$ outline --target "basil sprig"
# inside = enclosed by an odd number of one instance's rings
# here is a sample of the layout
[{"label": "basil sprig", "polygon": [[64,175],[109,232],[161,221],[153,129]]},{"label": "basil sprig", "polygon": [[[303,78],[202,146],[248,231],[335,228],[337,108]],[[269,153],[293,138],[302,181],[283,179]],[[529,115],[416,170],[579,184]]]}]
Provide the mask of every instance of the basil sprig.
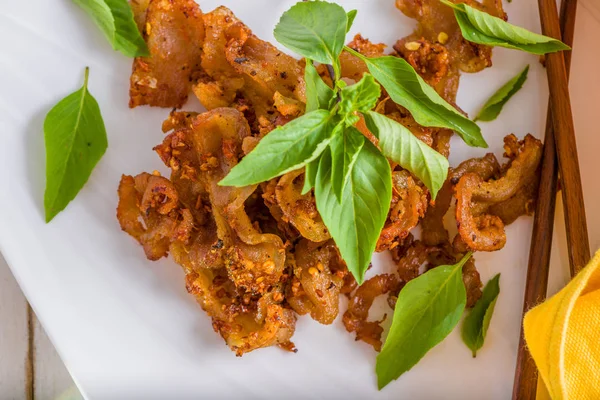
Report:
[{"label": "basil sprig", "polygon": [[72,0],[87,12],[104,34],[114,49],[119,51],[129,57],[149,56],[150,54],[146,44],[139,31],[134,19],[132,10],[127,0]]},{"label": "basil sprig", "polygon": [[466,292],[462,277],[462,268],[472,254],[468,253],[456,264],[436,267],[408,282],[400,292],[396,303],[391,327],[381,351],[377,358],[376,369],[379,390],[384,387],[410,369],[432,348],[442,341],[454,328],[458,323],[466,305]]},{"label": "basil sprig", "polygon": [[550,37],[531,32],[523,28],[511,24],[499,18],[462,3],[455,4],[447,0],[439,0],[443,3],[452,8],[464,38],[469,41],[480,44],[503,47],[507,48],[520,50],[539,55],[565,50],[570,50],[570,47],[560,41]]},{"label": "basil sprig", "polygon": [[491,121],[497,118],[497,117],[506,103],[521,89],[527,78],[529,69],[529,65],[527,65],[523,71],[522,71],[516,76],[510,80],[494,93],[481,109],[474,121]]},{"label": "basil sprig", "polygon": [[[282,44],[306,58],[305,76],[307,105],[306,114],[272,131],[261,140],[254,150],[242,159],[219,184],[239,187],[259,183],[305,166],[304,194],[314,187],[317,208],[349,269],[358,282],[362,283],[373,252],[389,211],[392,190],[390,165],[386,157],[408,170],[423,181],[434,198],[447,176],[448,162],[443,156],[426,145],[400,124],[372,111],[381,95],[380,83],[394,96],[410,97],[411,101],[402,103],[413,113],[427,116],[421,119],[425,123],[459,130],[475,144],[485,145],[476,124],[461,115],[422,80],[402,92],[394,88],[395,83],[387,85],[392,79],[379,79],[367,72],[358,83],[348,85],[340,79],[339,59],[346,33],[357,13],[352,11],[347,13],[337,4],[320,1],[298,3],[283,14],[274,31],[276,37]],[[334,65],[334,84],[332,89],[322,80],[313,64],[313,60]],[[362,114],[370,129],[379,139],[379,148],[373,144],[354,126]],[[385,63],[380,69],[385,76],[391,74],[400,79],[420,79],[409,64],[404,65],[404,72],[389,71]]]},{"label": "basil sprig", "polygon": [[86,67],[83,87],[60,101],[48,112],[44,122],[44,132],[46,155],[46,187],[44,201],[46,222],[50,221],[72,201],[87,181],[93,169],[105,152],[108,145],[105,127],[98,104],[88,90],[88,79],[89,69]]}]

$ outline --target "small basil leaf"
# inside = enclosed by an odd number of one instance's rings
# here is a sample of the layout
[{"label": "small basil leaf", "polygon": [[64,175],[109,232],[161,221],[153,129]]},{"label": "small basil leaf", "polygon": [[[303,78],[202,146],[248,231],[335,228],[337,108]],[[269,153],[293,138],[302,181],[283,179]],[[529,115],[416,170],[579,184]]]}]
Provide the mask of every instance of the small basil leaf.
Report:
[{"label": "small basil leaf", "polygon": [[377,357],[376,368],[379,390],[396,379],[415,365],[428,351],[439,343],[452,331],[459,321],[466,305],[466,292],[462,277],[462,267],[471,255],[469,252],[458,264],[436,267],[408,282],[399,293],[394,312],[391,328],[380,353]]},{"label": "small basil leaf", "polygon": [[105,152],[108,145],[105,127],[98,104],[88,90],[88,79],[89,69],[86,67],[83,87],[60,101],[48,112],[44,122],[44,132],[46,155],[46,186],[44,200],[46,222],[50,221],[72,201],[87,181],[92,171]]},{"label": "small basil leaf", "polygon": [[517,93],[521,89],[527,78],[529,69],[529,65],[527,65],[525,69],[505,84],[495,93],[494,93],[479,112],[475,120],[487,121],[491,121],[497,118],[503,107],[513,95]]},{"label": "small basil leaf", "polygon": [[313,64],[312,60],[306,59],[305,73],[306,95],[306,113],[319,109],[328,109],[331,101],[334,96],[334,92],[321,78]]},{"label": "small basil leaf", "polygon": [[319,162],[320,162],[320,156],[319,156],[313,160],[305,165],[304,183],[301,194],[303,195],[309,192],[315,185]]},{"label": "small basil leaf", "polygon": [[446,0],[440,0],[445,4],[454,9],[454,13],[464,38],[469,41],[476,43],[492,46],[497,46],[520,50],[539,55],[570,49],[570,47],[560,41],[553,38],[531,32],[523,28],[511,24],[499,18],[474,8],[465,4],[455,4]]},{"label": "small basil leaf", "polygon": [[329,148],[323,152],[319,166],[315,188],[315,193],[317,208],[349,269],[360,285],[364,280],[364,275],[368,267],[379,236],[388,215],[391,198],[391,171],[388,161],[370,141],[366,140],[357,157],[349,179],[344,188],[341,206],[334,193],[331,174],[332,170],[332,158]]},{"label": "small basil leaf", "polygon": [[150,54],[146,44],[140,33],[133,17],[133,13],[127,0],[72,0],[87,12],[92,18],[96,24],[103,32],[114,49],[119,51],[129,57],[149,56]]},{"label": "small basil leaf", "polygon": [[353,113],[354,111],[365,112],[370,110],[375,107],[376,103],[380,96],[381,92],[380,86],[371,74],[364,74],[360,81],[350,86],[343,87],[340,93],[340,113],[347,115]]},{"label": "small basil leaf", "polygon": [[490,322],[500,290],[499,283],[500,274],[496,274],[485,286],[482,296],[473,308],[469,314],[464,320],[462,328],[462,338],[464,342],[471,350],[474,358],[477,351],[483,346],[484,342]]},{"label": "small basil leaf", "polygon": [[409,111],[418,123],[424,126],[446,128],[456,131],[469,146],[488,147],[477,124],[467,118],[448,103],[430,86],[419,76],[411,65],[402,58],[390,56],[374,58],[368,58],[347,47],[347,51],[365,61],[370,72],[385,89],[393,101],[401,105]]},{"label": "small basil leaf", "polygon": [[357,10],[352,10],[348,12],[347,13],[347,27],[346,32],[347,34],[350,30],[352,26],[357,14]]},{"label": "small basil leaf", "polygon": [[376,112],[370,111],[364,114],[366,125],[372,133],[379,138],[379,146],[383,154],[409,171],[421,180],[430,191],[433,200],[445,181],[448,173],[449,164],[446,158],[413,135],[408,129],[399,123]]},{"label": "small basil leaf", "polygon": [[332,172],[331,177],[334,193],[341,204],[342,199],[342,194],[345,188],[346,183],[349,179],[354,164],[365,142],[365,136],[353,126],[348,126],[339,134],[335,135],[329,144],[332,157]]},{"label": "small basil leaf", "polygon": [[335,125],[329,112],[325,110],[316,110],[291,121],[286,124],[275,129],[262,138],[256,147],[237,164],[219,184],[223,186],[235,186],[240,187],[260,183],[302,167],[307,163],[318,157],[328,144]]},{"label": "small basil leaf", "polygon": [[312,1],[308,2],[300,2],[296,4],[283,14],[274,30],[274,36],[278,42],[304,57],[309,58],[324,64],[333,64],[337,61],[344,44],[347,26],[347,16],[345,10],[339,5],[322,1]]}]

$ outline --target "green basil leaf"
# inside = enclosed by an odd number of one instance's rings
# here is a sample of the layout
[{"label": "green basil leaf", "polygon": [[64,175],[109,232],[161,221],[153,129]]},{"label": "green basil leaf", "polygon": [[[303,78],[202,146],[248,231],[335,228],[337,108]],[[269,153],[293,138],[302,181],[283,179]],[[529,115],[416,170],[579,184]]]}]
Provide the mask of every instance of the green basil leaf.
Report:
[{"label": "green basil leaf", "polygon": [[350,86],[343,87],[340,93],[340,113],[347,115],[352,113],[355,111],[362,112],[366,112],[374,108],[381,94],[381,89],[379,85],[371,74],[364,74],[360,81]]},{"label": "green basil leaf", "polygon": [[366,124],[369,129],[379,140],[379,146],[383,154],[409,171],[421,180],[429,190],[434,200],[447,177],[449,164],[446,158],[413,135],[405,126],[372,110],[364,114]]},{"label": "green basil leaf", "polygon": [[494,93],[479,112],[475,120],[487,121],[491,121],[497,118],[503,107],[513,95],[517,93],[521,89],[527,78],[529,69],[529,64],[526,68],[500,88],[496,93]]},{"label": "green basil leaf", "polygon": [[303,195],[309,192],[315,185],[319,162],[320,162],[320,156],[319,156],[313,160],[305,165],[305,169],[304,182],[301,194]]},{"label": "green basil leaf", "polygon": [[334,193],[341,204],[342,199],[342,194],[345,188],[346,183],[349,179],[354,164],[365,142],[365,136],[353,126],[348,126],[339,134],[335,135],[329,144],[332,158],[332,170],[331,177]]},{"label": "green basil leaf", "polygon": [[114,49],[119,51],[129,57],[149,56],[150,54],[146,44],[139,31],[133,17],[133,13],[127,0],[72,0],[87,12],[92,18],[96,24],[103,32]]},{"label": "green basil leaf", "polygon": [[347,34],[350,30],[352,26],[357,14],[357,10],[352,10],[348,12],[347,13],[347,25],[346,32]]},{"label": "green basil leaf", "polygon": [[430,270],[407,283],[399,293],[395,308],[391,327],[382,349],[377,357],[376,368],[379,390],[396,379],[415,365],[428,351],[439,343],[452,331],[459,321],[466,305],[466,292],[462,277],[462,267],[472,254],[468,253],[461,261],[454,265],[439,266]]},{"label": "green basil leaf", "polygon": [[274,36],[279,43],[301,55],[324,64],[336,64],[344,44],[347,26],[347,14],[341,6],[323,1],[311,1],[309,2],[300,2],[296,4],[283,14],[274,30]]},{"label": "green basil leaf", "polygon": [[500,274],[496,274],[485,286],[482,296],[465,319],[462,328],[462,337],[464,342],[472,351],[473,357],[475,357],[477,352],[483,345],[498,296],[500,292],[499,282]]},{"label": "green basil leaf", "polygon": [[364,280],[364,275],[368,267],[379,236],[388,215],[391,198],[391,171],[388,161],[370,141],[366,140],[357,157],[349,179],[345,186],[340,204],[335,196],[332,181],[332,159],[330,149],[325,150],[322,155],[318,170],[315,191],[317,208],[350,271],[360,285]]},{"label": "green basil leaf", "polygon": [[411,65],[402,58],[390,56],[374,58],[368,58],[345,46],[347,51],[365,61],[370,72],[385,89],[393,101],[401,105],[409,111],[418,123],[424,126],[446,128],[456,131],[469,146],[488,147],[477,124],[467,118],[448,103],[430,86],[420,77]]},{"label": "green basil leaf", "polygon": [[336,124],[328,110],[315,110],[274,129],[261,139],[257,146],[237,164],[219,184],[223,186],[235,186],[240,187],[260,183],[302,167],[307,163],[318,157],[328,144]]},{"label": "green basil leaf", "polygon": [[313,64],[312,60],[306,59],[305,73],[304,78],[305,76],[306,91],[305,89],[306,97],[306,113],[319,109],[328,109],[332,98],[334,97],[334,92],[321,78]]},{"label": "green basil leaf", "polygon": [[108,145],[105,127],[98,104],[87,88],[88,82],[89,68],[86,68],[83,87],[60,101],[48,112],[44,122],[44,132],[46,155],[46,186],[44,200],[46,222],[49,222],[73,200],[87,181],[92,171],[105,152]]},{"label": "green basil leaf", "polygon": [[492,46],[497,46],[520,50],[539,55],[570,49],[570,47],[560,41],[553,38],[531,32],[523,28],[511,24],[499,18],[474,8],[465,4],[455,4],[446,0],[440,0],[445,4],[454,9],[454,13],[464,38],[469,41],[476,43]]}]

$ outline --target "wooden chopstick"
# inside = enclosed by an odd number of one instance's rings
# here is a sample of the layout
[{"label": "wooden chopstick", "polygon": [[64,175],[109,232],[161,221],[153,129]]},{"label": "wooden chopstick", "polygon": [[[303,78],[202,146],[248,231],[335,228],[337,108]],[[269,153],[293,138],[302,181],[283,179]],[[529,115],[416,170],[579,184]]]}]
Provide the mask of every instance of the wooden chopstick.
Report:
[{"label": "wooden chopstick", "polygon": [[[542,168],[530,250],[523,309],[523,316],[530,309],[544,300],[546,296],[552,240],[558,173],[552,111],[549,103],[547,116],[544,151],[542,161]],[[521,330],[513,390],[513,400],[534,400],[536,395],[538,376],[537,370],[533,360],[527,349],[524,339],[522,325]],[[570,46],[573,45],[577,0],[563,0],[561,5],[560,24],[563,42]],[[569,74],[571,59],[571,51],[563,52],[567,80]]]},{"label": "wooden chopstick", "polygon": [[[546,61],[556,147],[561,178],[563,203],[565,218],[569,259],[572,277],[591,259],[583,196],[570,98],[569,94],[565,61],[562,52],[557,52],[546,55]],[[538,0],[543,34],[560,40],[561,34],[558,15],[555,0]]]}]

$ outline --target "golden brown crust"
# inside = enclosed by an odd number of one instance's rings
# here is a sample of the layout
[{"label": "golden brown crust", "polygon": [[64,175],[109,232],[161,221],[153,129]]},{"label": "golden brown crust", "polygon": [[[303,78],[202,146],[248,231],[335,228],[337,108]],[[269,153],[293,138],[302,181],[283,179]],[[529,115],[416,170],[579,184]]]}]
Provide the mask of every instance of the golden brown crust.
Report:
[{"label": "golden brown crust", "polygon": [[[537,188],[537,179],[542,152],[542,145],[540,141],[528,134],[523,141],[518,141],[514,135],[510,135],[505,138],[505,155],[511,159],[502,169],[502,175],[497,179],[486,180],[485,173],[494,173],[495,165],[488,163],[487,167],[479,161],[479,167],[485,166],[476,173],[468,172],[459,179],[455,189],[457,199],[456,218],[461,240],[456,242],[458,246],[462,243],[471,250],[486,251],[498,250],[504,246],[506,239],[503,220],[489,210],[492,205],[496,205],[495,210],[503,214],[507,222],[512,222],[518,216],[517,212],[529,212]],[[507,207],[511,208],[505,215],[502,211]]]},{"label": "golden brown crust", "polygon": [[376,251],[382,251],[387,249],[391,249],[399,245],[408,235],[411,229],[415,227],[419,222],[419,218],[423,217],[428,204],[427,197],[427,190],[417,184],[408,171],[394,171],[392,174],[392,181],[393,185],[392,198],[388,219],[384,226],[376,246]]},{"label": "golden brown crust", "polygon": [[[147,9],[143,32],[150,52],[150,57],[139,57],[134,60],[132,74],[130,80],[130,100],[129,104],[131,108],[141,105],[175,108],[179,108],[183,106],[191,89],[192,83],[200,73],[200,65],[205,31],[201,11],[196,2],[192,0],[151,0]],[[141,18],[138,10],[136,13],[138,20]]]}]

